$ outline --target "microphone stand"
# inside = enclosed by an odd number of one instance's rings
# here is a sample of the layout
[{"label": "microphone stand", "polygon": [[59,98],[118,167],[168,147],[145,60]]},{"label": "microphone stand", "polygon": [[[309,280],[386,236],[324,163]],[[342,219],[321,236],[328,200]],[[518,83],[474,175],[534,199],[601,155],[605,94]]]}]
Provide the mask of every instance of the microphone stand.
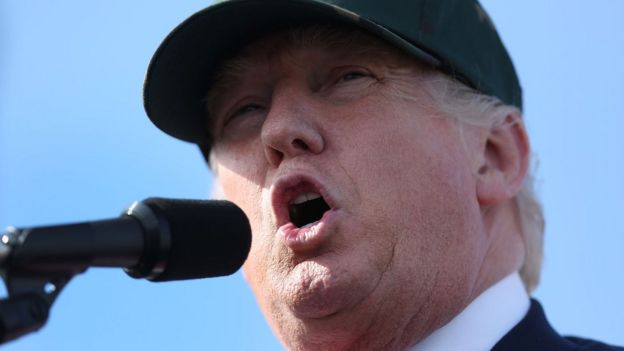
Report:
[{"label": "microphone stand", "polygon": [[[44,326],[48,318],[50,308],[64,286],[77,274],[83,272],[86,268],[79,270],[67,268],[56,267],[44,272],[14,269],[3,267],[0,272],[8,291],[8,298],[0,300],[0,345],[37,330]],[[0,236],[0,262],[6,259],[13,247],[19,246],[24,239],[19,230],[10,228]]]}]

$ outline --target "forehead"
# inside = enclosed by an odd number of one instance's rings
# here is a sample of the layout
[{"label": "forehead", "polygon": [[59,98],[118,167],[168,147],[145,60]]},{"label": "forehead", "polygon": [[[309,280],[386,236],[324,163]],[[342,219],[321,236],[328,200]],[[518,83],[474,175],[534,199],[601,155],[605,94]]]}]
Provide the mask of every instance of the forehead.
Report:
[{"label": "forehead", "polygon": [[209,114],[226,92],[241,83],[250,74],[255,74],[260,69],[266,69],[286,58],[292,58],[305,51],[306,55],[311,50],[321,52],[329,59],[350,59],[366,60],[370,62],[382,63],[389,67],[409,66],[421,68],[421,64],[401,51],[382,40],[355,27],[327,24],[315,24],[289,28],[273,32],[254,41],[245,46],[234,56],[222,62],[213,77],[213,82],[206,96],[206,108]]}]

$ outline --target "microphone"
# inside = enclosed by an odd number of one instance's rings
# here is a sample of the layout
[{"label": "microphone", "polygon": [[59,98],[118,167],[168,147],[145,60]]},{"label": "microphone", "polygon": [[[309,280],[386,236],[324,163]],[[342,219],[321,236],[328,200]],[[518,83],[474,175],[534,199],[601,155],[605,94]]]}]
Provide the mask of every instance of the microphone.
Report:
[{"label": "microphone", "polygon": [[156,282],[221,276],[235,273],[246,260],[251,244],[251,231],[248,219],[240,208],[228,201],[183,200],[159,198],[150,198],[140,202],[135,202],[119,218],[82,223],[20,229],[11,228],[0,237],[0,271],[24,275],[39,275],[60,272],[78,274],[90,267],[121,267],[133,278],[145,278]]}]

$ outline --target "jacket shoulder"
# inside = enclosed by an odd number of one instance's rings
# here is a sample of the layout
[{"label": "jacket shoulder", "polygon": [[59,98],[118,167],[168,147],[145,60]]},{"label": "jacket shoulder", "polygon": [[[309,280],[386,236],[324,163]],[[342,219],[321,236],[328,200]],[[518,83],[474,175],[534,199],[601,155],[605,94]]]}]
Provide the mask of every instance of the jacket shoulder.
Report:
[{"label": "jacket shoulder", "polygon": [[572,336],[568,336],[564,338],[577,346],[579,351],[624,351],[623,347],[614,346],[610,345],[600,342],[588,339]]},{"label": "jacket shoulder", "polygon": [[551,327],[546,318],[543,310],[541,306],[536,300],[532,300],[530,309],[524,319],[508,332],[494,347],[491,351],[596,351],[624,351],[623,347],[612,346],[592,340],[572,336],[568,337],[564,337],[559,334]]}]

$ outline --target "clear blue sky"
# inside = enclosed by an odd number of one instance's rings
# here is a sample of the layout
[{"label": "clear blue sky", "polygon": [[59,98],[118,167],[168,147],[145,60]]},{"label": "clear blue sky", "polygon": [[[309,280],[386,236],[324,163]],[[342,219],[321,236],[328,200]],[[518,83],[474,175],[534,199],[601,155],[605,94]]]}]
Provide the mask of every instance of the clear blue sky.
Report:
[{"label": "clear blue sky", "polygon": [[[213,180],[198,151],[191,145],[170,138],[151,125],[142,109],[141,89],[144,73],[151,55],[164,36],[183,19],[206,5],[208,1],[84,1],[4,0],[0,2],[0,226],[29,226],[115,217],[133,200],[154,196],[207,198]],[[535,295],[542,301],[553,324],[560,332],[589,336],[624,345],[624,228],[620,221],[624,208],[624,111],[622,107],[624,72],[624,2],[618,0],[574,1],[486,0],[482,2],[498,27],[516,65],[525,91],[526,117],[538,161],[538,189],[547,213],[546,254],[542,283]],[[72,280],[54,305],[47,325],[40,331],[5,346],[3,350],[224,350],[280,350],[240,274],[225,278],[158,284],[133,280],[118,269],[92,269]]]}]

